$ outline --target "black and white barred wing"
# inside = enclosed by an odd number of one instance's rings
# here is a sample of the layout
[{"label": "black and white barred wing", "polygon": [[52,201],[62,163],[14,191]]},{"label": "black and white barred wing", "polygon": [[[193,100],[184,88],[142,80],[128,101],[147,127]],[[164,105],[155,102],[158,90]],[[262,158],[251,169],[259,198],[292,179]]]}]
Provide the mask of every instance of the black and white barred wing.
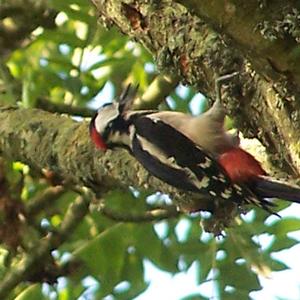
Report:
[{"label": "black and white barred wing", "polygon": [[250,191],[244,191],[242,187],[232,183],[221,166],[207,153],[200,147],[194,144],[191,140],[171,126],[158,119],[151,118],[150,116],[142,116],[134,121],[135,132],[132,135],[132,151],[137,160],[152,174],[167,183],[180,189],[200,193],[207,197],[229,199],[237,203],[246,202],[255,202],[254,199],[244,199],[245,196],[254,197]]}]

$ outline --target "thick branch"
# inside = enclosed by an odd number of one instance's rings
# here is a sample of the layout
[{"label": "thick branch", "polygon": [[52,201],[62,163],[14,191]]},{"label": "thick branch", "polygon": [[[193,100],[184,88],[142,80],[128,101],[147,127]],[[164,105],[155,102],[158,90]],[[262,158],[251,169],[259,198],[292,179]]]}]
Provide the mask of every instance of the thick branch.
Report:
[{"label": "thick branch", "polygon": [[79,116],[84,117],[92,117],[95,113],[95,111],[91,109],[82,107],[72,106],[65,104],[59,103],[59,104],[51,102],[51,101],[41,97],[40,96],[37,100],[36,107],[40,108],[49,112],[54,112],[59,113]]},{"label": "thick branch", "polygon": [[26,214],[28,219],[32,219],[32,217],[40,212],[55,202],[65,191],[65,189],[61,186],[51,186],[43,191],[33,198],[31,200],[26,207]]},{"label": "thick branch", "polygon": [[47,7],[47,1],[42,0],[40,1],[27,1],[25,6],[23,0],[4,1],[0,7],[0,19],[8,18],[14,22],[0,22],[0,56],[8,55],[12,51],[20,46],[21,44],[28,43],[30,37],[30,33],[38,27],[42,26],[46,28],[52,29],[56,27],[55,20],[57,12]]},{"label": "thick branch", "polygon": [[[101,20],[108,25],[114,24],[124,33],[135,38],[154,54],[159,67],[171,73],[179,75],[185,83],[196,86],[200,91],[214,96],[214,81],[218,75],[239,71],[241,75],[240,80],[236,80],[232,89],[228,90],[225,99],[228,113],[234,118],[237,127],[243,132],[245,137],[258,137],[263,143],[269,153],[272,161],[290,174],[300,174],[299,148],[300,132],[300,107],[296,99],[300,98],[299,88],[297,84],[298,63],[293,64],[294,68],[291,72],[294,82],[290,80],[285,72],[289,67],[284,66],[282,70],[277,70],[264,55],[264,59],[260,59],[259,51],[248,51],[247,54],[253,64],[250,65],[241,49],[253,49],[248,44],[242,45],[241,41],[236,39],[235,43],[231,43],[233,37],[226,35],[227,31],[239,33],[241,29],[224,25],[221,37],[212,28],[212,23],[206,24],[203,19],[189,13],[187,9],[171,0],[166,0],[153,3],[148,1],[136,1],[130,4],[124,4],[123,1],[109,0],[104,2],[99,0],[92,0],[96,7]],[[223,6],[234,1],[212,1],[212,8],[220,4],[217,16],[211,15],[209,20],[223,18],[224,14]],[[210,1],[198,2],[186,1],[193,4],[193,11],[198,7],[209,6]],[[236,1],[235,10],[248,8],[240,1]],[[281,40],[271,43],[261,37],[260,38],[264,43],[275,47]],[[282,51],[282,43],[280,49],[282,56],[279,61],[288,59]],[[244,31],[240,39],[247,39],[247,31]],[[248,28],[245,23],[242,28],[249,30],[254,30],[253,26]],[[242,16],[237,15],[233,10],[232,14],[240,20]],[[260,35],[257,31],[252,36]],[[238,21],[234,24],[238,26]]]},{"label": "thick branch", "polygon": [[137,109],[152,109],[157,107],[173,90],[178,84],[179,82],[179,78],[177,75],[165,74],[160,74],[153,80],[141,98],[137,99],[134,104],[134,108]]},{"label": "thick branch", "polygon": [[299,50],[300,35],[299,30],[300,4],[298,0],[280,1],[271,1],[273,2],[252,0],[247,1],[235,0],[228,1],[212,0],[176,0],[208,23],[217,31],[230,37],[232,41],[251,61],[265,76],[270,76],[274,79],[278,79],[279,73],[285,74],[300,86],[300,70],[298,48]]},{"label": "thick branch", "polygon": [[97,193],[103,193],[117,187],[126,189],[130,186],[139,187],[170,194],[182,210],[188,211],[198,209],[213,211],[214,205],[210,199],[199,199],[199,195],[183,192],[168,185],[149,175],[142,166],[125,151],[121,150],[115,151],[108,151],[104,154],[93,147],[88,134],[88,122],[76,122],[65,116],[60,116],[36,109],[2,108],[0,112],[0,154],[15,160],[19,160],[29,165],[34,169],[39,171],[44,168],[50,170],[64,179],[64,182],[74,185],[84,185],[90,187]]}]

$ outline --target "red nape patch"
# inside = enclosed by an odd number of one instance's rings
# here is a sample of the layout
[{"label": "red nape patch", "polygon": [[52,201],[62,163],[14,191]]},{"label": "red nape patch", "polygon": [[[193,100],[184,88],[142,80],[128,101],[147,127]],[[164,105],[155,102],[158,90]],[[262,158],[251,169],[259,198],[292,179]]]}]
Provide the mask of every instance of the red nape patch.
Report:
[{"label": "red nape patch", "polygon": [[218,161],[222,166],[226,172],[233,182],[237,182],[237,183],[246,181],[251,179],[254,177],[261,175],[267,175],[263,169],[260,164],[252,155],[245,151],[240,148],[234,148],[223,154],[219,157]]},{"label": "red nape patch", "polygon": [[103,140],[100,134],[99,135],[95,128],[96,127],[92,127],[90,130],[90,135],[92,140],[96,146],[98,148],[102,150],[107,150],[107,146]]}]

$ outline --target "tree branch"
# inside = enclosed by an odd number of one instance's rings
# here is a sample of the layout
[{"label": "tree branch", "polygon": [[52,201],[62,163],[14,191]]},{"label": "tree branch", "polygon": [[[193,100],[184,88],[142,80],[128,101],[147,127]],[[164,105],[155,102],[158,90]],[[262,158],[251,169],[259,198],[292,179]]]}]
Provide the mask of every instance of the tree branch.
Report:
[{"label": "tree branch", "polygon": [[210,199],[200,199],[199,194],[187,193],[170,186],[152,176],[133,158],[124,150],[108,151],[104,154],[100,151],[96,150],[90,139],[88,132],[88,122],[84,121],[79,123],[66,116],[61,116],[36,109],[29,109],[6,107],[8,108],[0,108],[0,154],[11,159],[21,161],[36,170],[48,169],[63,178],[66,185],[77,185],[90,187],[95,193],[102,194],[115,188],[123,188],[127,190],[129,186],[151,190],[169,194],[182,211],[205,210],[214,211],[214,202]]},{"label": "tree branch", "polygon": [[[300,99],[300,88],[297,84],[298,68],[291,70],[294,81],[289,80],[289,74],[283,73],[274,66],[265,58],[269,53],[264,53],[264,59],[260,59],[259,51],[249,51],[253,46],[248,43],[243,46],[252,64],[247,60],[240,50],[243,45],[240,40],[235,39],[236,43],[231,42],[230,35],[235,30],[225,22],[224,28],[220,26],[216,27],[222,35],[218,35],[212,28],[212,23],[206,24],[203,19],[191,14],[185,7],[169,0],[163,0],[158,2],[140,1],[124,5],[122,1],[109,0],[104,2],[99,0],[92,0],[96,7],[100,20],[107,24],[116,26],[124,33],[133,37],[150,50],[156,59],[157,65],[169,73],[176,74],[182,78],[183,82],[195,86],[203,93],[214,96],[214,80],[221,75],[235,71],[240,71],[240,79],[235,81],[226,92],[225,102],[228,114],[233,118],[238,129],[243,132],[245,137],[258,137],[262,142],[270,155],[271,161],[287,173],[298,176],[300,172],[299,140],[300,136],[299,124],[300,106],[296,99]],[[211,14],[209,20],[225,18],[224,9],[225,2],[213,1],[212,6],[216,15]],[[202,1],[200,6],[197,1],[188,1],[191,12],[196,11],[196,6],[204,10],[205,5],[210,6],[210,1]],[[236,12],[248,7],[240,2],[235,6]],[[254,30],[253,26],[243,24],[243,29]],[[263,44],[275,46],[282,41],[271,43],[267,41]],[[247,31],[244,31],[241,38],[247,39]],[[281,61],[289,59],[284,52]],[[259,1],[251,1],[251,5],[259,5]],[[251,32],[252,36],[260,34]],[[232,14],[238,14],[233,10]],[[242,15],[237,17],[241,19]]]},{"label": "tree branch", "polygon": [[179,77],[176,75],[166,74],[162,73],[155,78],[151,83],[141,98],[137,99],[134,103],[134,109],[150,109],[157,108],[160,103],[172,92],[179,82]]},{"label": "tree branch", "polygon": [[279,1],[274,2],[251,0],[246,2],[242,1],[229,1],[205,0],[200,2],[196,0],[176,0],[213,27],[218,32],[226,35],[231,38],[231,43],[238,45],[239,49],[250,59],[252,64],[262,73],[266,76],[271,76],[273,80],[278,80],[279,73],[285,74],[300,86],[300,75],[299,56],[294,53],[299,46],[300,36],[299,30],[300,28],[298,19],[300,15],[300,6],[299,1],[290,0],[285,2]]},{"label": "tree branch", "polygon": [[78,197],[76,201],[71,204],[58,231],[51,233],[47,237],[43,239],[36,245],[34,245],[29,253],[24,258],[18,266],[11,269],[2,280],[0,284],[0,299],[5,299],[14,287],[15,287],[21,282],[27,279],[43,265],[43,261],[52,250],[58,248],[73,232],[80,222],[88,212],[89,200],[87,197]]},{"label": "tree branch", "polygon": [[152,210],[137,214],[130,213],[130,214],[117,211],[113,210],[109,208],[104,205],[102,205],[99,209],[100,212],[105,216],[115,221],[120,222],[127,222],[140,223],[145,222],[160,221],[165,219],[176,218],[180,216],[180,212],[177,210],[175,206],[170,206],[163,209],[152,209]]},{"label": "tree branch", "polygon": [[91,109],[82,107],[74,106],[69,105],[61,103],[54,103],[47,99],[46,98],[38,97],[37,100],[36,107],[40,108],[49,112],[65,114],[78,116],[85,117],[92,117],[95,113],[95,111]]},{"label": "tree branch", "polygon": [[49,206],[50,205],[55,201],[63,194],[64,194],[66,190],[63,186],[56,186],[52,187],[52,186],[46,189],[35,197],[31,199],[31,200],[26,207],[26,214],[28,218],[29,219],[30,219],[41,211],[45,209],[45,207]]},{"label": "tree branch", "polygon": [[8,24],[1,22],[0,27],[0,56],[6,56],[12,51],[20,46],[21,44],[28,43],[30,37],[30,33],[40,26],[45,28],[52,29],[56,27],[55,20],[57,12],[48,8],[45,1],[32,1],[30,0],[26,2],[26,6],[24,6],[24,1],[16,0],[11,1],[6,1],[1,3],[0,12],[0,18],[13,18],[13,27],[8,21]]}]

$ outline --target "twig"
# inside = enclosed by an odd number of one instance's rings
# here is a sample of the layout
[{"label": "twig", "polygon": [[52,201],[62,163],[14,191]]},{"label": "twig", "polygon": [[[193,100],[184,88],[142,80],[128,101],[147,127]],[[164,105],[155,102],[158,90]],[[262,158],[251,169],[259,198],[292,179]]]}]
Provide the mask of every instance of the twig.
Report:
[{"label": "twig", "polygon": [[157,108],[158,105],[165,100],[165,96],[166,98],[174,89],[178,84],[179,82],[179,78],[177,75],[165,74],[160,74],[154,79],[145,92],[142,96],[142,97],[136,100],[134,104],[134,108],[137,109],[150,109]]},{"label": "twig", "polygon": [[54,103],[44,98],[40,97],[38,97],[36,105],[37,107],[50,112],[57,113],[62,113],[71,115],[75,115],[85,117],[92,117],[95,113],[95,111],[91,109],[63,104],[59,103],[61,104]]},{"label": "twig", "polygon": [[46,207],[53,203],[56,199],[57,199],[65,192],[65,188],[62,186],[56,186],[52,187],[52,186],[43,191],[43,192],[39,194],[31,200],[28,204],[26,208],[26,213],[29,218],[30,218],[38,213]]},{"label": "twig", "polygon": [[0,299],[5,299],[9,294],[20,282],[25,281],[28,277],[39,269],[45,258],[49,253],[51,251],[59,247],[74,231],[88,212],[88,208],[90,203],[90,197],[79,196],[75,202],[70,205],[59,230],[50,234],[45,238],[39,241],[16,267],[11,268],[10,270],[3,279],[0,284]]},{"label": "twig", "polygon": [[107,217],[115,221],[122,222],[127,222],[138,223],[147,222],[158,221],[171,218],[175,218],[179,216],[181,213],[177,210],[175,206],[169,206],[168,208],[162,209],[155,209],[141,213],[136,213],[124,214],[123,212],[119,212],[111,209],[103,205],[100,209],[100,212]]},{"label": "twig", "polygon": [[216,101],[221,102],[221,88],[222,84],[223,84],[239,74],[239,72],[232,72],[234,73],[224,75],[219,77],[215,80],[215,85]]}]

